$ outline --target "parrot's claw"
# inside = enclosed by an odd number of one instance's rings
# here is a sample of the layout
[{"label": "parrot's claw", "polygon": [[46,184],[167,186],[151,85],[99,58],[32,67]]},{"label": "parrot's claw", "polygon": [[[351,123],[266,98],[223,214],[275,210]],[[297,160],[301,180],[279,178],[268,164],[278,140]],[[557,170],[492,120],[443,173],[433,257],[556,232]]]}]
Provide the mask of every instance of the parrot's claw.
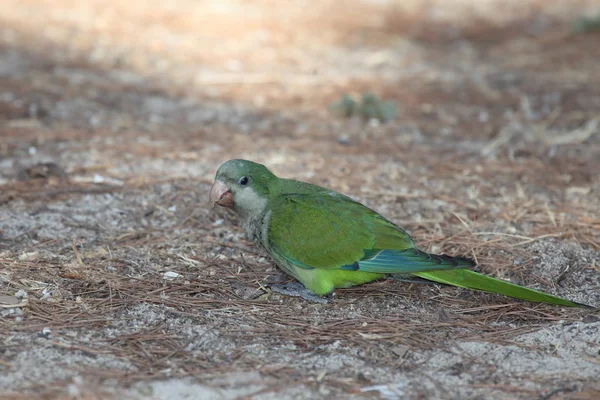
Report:
[{"label": "parrot's claw", "polygon": [[270,289],[274,292],[290,296],[301,297],[306,300],[310,302],[316,303],[327,304],[331,301],[326,297],[318,296],[307,290],[301,283],[297,282],[290,282],[285,284],[271,284]]}]

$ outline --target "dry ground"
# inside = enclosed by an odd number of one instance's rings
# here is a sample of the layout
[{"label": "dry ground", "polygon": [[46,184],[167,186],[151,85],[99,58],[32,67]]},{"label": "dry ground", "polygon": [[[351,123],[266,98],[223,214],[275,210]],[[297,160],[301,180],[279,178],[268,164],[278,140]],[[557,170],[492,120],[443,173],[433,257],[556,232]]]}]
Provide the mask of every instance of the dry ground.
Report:
[{"label": "dry ground", "polygon": [[[600,35],[570,33],[569,24],[575,17],[600,11],[599,1],[296,1],[197,1],[7,0],[0,2],[0,293],[4,303],[0,309],[0,398],[255,398],[496,398],[591,399],[600,397],[600,312],[524,303],[498,296],[433,285],[408,285],[389,280],[337,292],[331,304],[315,304],[269,292],[268,283],[283,279],[260,251],[245,241],[233,215],[208,205],[208,192],[216,167],[228,158],[241,157],[261,161],[281,175],[323,184],[357,198],[408,229],[423,249],[477,258],[482,272],[600,307]],[[386,124],[336,116],[327,107],[343,94],[368,91],[397,102],[399,119]]]}]

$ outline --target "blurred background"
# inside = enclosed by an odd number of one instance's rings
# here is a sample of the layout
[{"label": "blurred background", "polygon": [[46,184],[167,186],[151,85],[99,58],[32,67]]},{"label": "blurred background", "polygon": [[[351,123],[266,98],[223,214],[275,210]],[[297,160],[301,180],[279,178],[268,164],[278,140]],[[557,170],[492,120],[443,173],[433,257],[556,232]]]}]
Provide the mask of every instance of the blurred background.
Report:
[{"label": "blurred background", "polygon": [[[106,174],[121,179],[142,175],[209,177],[220,162],[234,156],[252,158],[300,175],[315,172],[322,176],[338,173],[348,163],[360,170],[411,157],[406,149],[424,149],[437,159],[450,150],[485,157],[510,150],[513,157],[533,153],[543,158],[564,150],[577,157],[577,166],[593,158],[588,146],[578,148],[583,142],[598,147],[596,116],[599,108],[598,29],[599,1],[565,1],[427,0],[397,1],[215,1],[183,0],[158,2],[135,0],[127,2],[100,0],[19,0],[0,3],[0,133],[2,137],[2,184],[18,175],[13,166],[57,160],[63,169],[106,166]],[[318,171],[334,158],[335,171]]]}]

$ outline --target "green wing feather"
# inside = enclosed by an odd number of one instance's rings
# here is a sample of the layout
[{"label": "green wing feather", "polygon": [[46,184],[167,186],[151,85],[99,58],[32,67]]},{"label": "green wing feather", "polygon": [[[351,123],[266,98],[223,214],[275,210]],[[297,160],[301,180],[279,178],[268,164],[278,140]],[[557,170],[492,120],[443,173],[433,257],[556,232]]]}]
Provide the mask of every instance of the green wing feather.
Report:
[{"label": "green wing feather", "polygon": [[397,274],[462,267],[469,267],[473,265],[470,260],[428,254],[415,248],[412,240],[406,232],[367,207],[347,197],[332,191],[320,191],[316,193],[290,193],[279,195],[273,205],[268,237],[270,247],[279,256],[298,267],[306,269],[320,269],[370,272],[384,274],[393,273]]}]

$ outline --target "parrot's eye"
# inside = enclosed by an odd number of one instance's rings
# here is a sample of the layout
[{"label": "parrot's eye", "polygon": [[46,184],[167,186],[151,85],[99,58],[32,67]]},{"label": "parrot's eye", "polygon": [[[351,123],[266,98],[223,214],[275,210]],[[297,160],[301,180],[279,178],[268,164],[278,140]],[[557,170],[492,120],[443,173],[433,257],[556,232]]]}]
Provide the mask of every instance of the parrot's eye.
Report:
[{"label": "parrot's eye", "polygon": [[239,184],[243,186],[247,185],[249,182],[249,178],[246,176],[241,176],[243,177],[239,178],[238,183]]}]

